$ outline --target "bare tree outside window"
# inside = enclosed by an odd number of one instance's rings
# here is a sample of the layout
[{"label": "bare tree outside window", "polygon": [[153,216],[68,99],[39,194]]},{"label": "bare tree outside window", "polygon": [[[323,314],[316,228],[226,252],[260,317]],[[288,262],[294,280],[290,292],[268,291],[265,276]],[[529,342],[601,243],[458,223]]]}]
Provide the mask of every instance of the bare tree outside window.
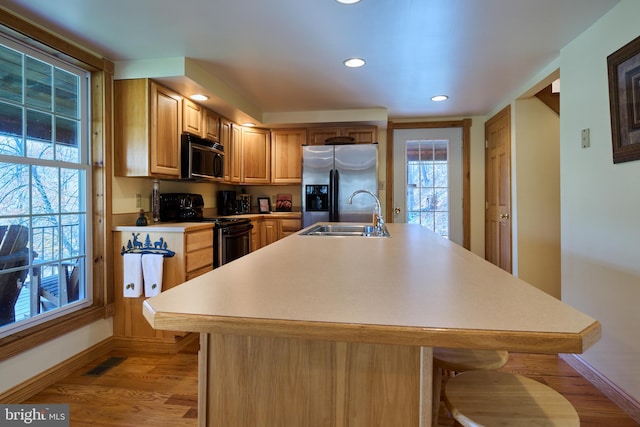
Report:
[{"label": "bare tree outside window", "polygon": [[427,140],[423,141],[407,141],[407,194],[406,201],[407,223],[421,224],[444,237],[449,238],[449,213],[448,144],[447,140]]}]

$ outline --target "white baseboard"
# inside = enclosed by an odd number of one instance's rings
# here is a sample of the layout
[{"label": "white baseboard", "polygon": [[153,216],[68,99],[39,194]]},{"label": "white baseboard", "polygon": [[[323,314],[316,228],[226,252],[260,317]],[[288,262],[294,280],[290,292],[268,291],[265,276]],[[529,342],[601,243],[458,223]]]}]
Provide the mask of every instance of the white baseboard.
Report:
[{"label": "white baseboard", "polygon": [[633,419],[640,424],[640,402],[628,394],[590,365],[580,356],[575,354],[560,354],[560,358],[565,361],[606,396],[617,405]]}]

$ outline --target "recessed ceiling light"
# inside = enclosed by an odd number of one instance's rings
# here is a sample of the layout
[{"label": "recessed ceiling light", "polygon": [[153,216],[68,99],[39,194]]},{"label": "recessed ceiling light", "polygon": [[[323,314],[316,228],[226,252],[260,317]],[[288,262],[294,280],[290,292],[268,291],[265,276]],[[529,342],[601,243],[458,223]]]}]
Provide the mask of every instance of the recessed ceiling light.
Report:
[{"label": "recessed ceiling light", "polygon": [[339,3],[344,4],[354,4],[359,2],[361,0],[335,0]]},{"label": "recessed ceiling light", "polygon": [[436,95],[431,98],[431,100],[435,102],[439,102],[447,100],[449,97],[446,95]]},{"label": "recessed ceiling light", "polygon": [[246,122],[242,123],[242,126],[249,127],[254,127],[255,125],[254,123],[250,122]]},{"label": "recessed ceiling light", "polygon": [[208,96],[201,94],[193,94],[195,95],[191,95],[190,98],[197,101],[205,101],[209,99]]},{"label": "recessed ceiling light", "polygon": [[345,66],[352,68],[356,68],[361,67],[365,65],[365,60],[361,58],[350,58],[343,61],[343,62]]}]

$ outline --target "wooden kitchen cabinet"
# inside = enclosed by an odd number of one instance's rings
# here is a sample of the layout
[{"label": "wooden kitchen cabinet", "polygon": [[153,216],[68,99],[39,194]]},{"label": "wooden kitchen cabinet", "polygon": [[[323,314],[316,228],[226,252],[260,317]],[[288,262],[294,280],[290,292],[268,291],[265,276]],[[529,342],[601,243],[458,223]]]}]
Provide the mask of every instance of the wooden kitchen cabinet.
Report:
[{"label": "wooden kitchen cabinet", "polygon": [[302,147],[306,140],[306,129],[279,129],[271,131],[271,184],[300,184],[302,181]]},{"label": "wooden kitchen cabinet", "polygon": [[362,125],[364,126],[348,127],[323,127],[309,128],[308,133],[307,144],[312,145],[324,145],[327,138],[343,136],[354,138],[354,143],[373,143],[377,142],[377,126]]},{"label": "wooden kitchen cabinet", "polygon": [[203,138],[213,141],[220,142],[221,122],[221,117],[216,113],[210,110],[205,108],[203,112]]},{"label": "wooden kitchen cabinet", "polygon": [[377,126],[367,126],[365,127],[351,127],[342,129],[343,136],[353,137],[356,143],[377,143]]},{"label": "wooden kitchen cabinet", "polygon": [[276,241],[280,238],[280,224],[279,220],[275,219],[269,219],[265,218],[262,222],[261,233],[261,245],[266,246]]},{"label": "wooden kitchen cabinet", "polygon": [[220,116],[216,113],[186,98],[183,99],[182,121],[183,125],[182,128],[183,132],[187,132],[205,139],[218,142],[220,139]]},{"label": "wooden kitchen cabinet", "polygon": [[213,228],[209,228],[202,230],[185,232],[185,280],[189,280],[213,269]]},{"label": "wooden kitchen cabinet", "polygon": [[180,135],[182,128],[182,96],[148,79],[132,79],[114,81],[114,172],[115,176],[173,178],[180,176]]},{"label": "wooden kitchen cabinet", "polygon": [[302,229],[302,223],[301,218],[285,218],[279,220],[280,224],[279,231],[279,238],[283,238],[291,234],[294,234]]},{"label": "wooden kitchen cabinet", "polygon": [[204,228],[200,227],[193,230],[188,229],[183,232],[173,231],[160,231],[163,227],[120,227],[114,233],[114,345],[119,348],[135,349],[147,351],[168,352],[177,351],[188,335],[183,331],[160,331],[152,329],[142,314],[142,304],[146,299],[144,295],[137,298],[124,298],[123,293],[123,258],[121,251],[129,246],[136,247],[135,240],[141,244],[148,242],[154,247],[163,247],[175,253],[174,256],[163,258],[163,274],[162,289],[166,290],[174,287],[213,269],[213,225]]},{"label": "wooden kitchen cabinet", "polygon": [[230,156],[230,171],[229,182],[234,183],[241,183],[242,177],[242,127],[234,124],[231,125],[230,140],[230,149],[228,153],[226,151],[225,157]]},{"label": "wooden kitchen cabinet", "polygon": [[231,157],[232,159],[231,152],[232,126],[233,126],[232,122],[224,118],[220,118],[220,130],[219,135],[220,137],[219,142],[223,145],[225,154],[224,159],[224,182],[231,182]]},{"label": "wooden kitchen cabinet", "polygon": [[204,132],[203,123],[203,107],[193,102],[186,98],[183,99],[182,120],[182,131],[190,133],[197,136],[202,137]]},{"label": "wooden kitchen cabinet", "polygon": [[340,128],[308,128],[308,145],[324,145],[326,139],[339,136],[341,131]]},{"label": "wooden kitchen cabinet", "polygon": [[253,227],[251,231],[251,252],[256,251],[262,247],[261,240],[261,228],[263,219],[259,217],[251,219],[251,223]]},{"label": "wooden kitchen cabinet", "polygon": [[[247,184],[269,184],[271,176],[271,165],[270,134],[269,130],[256,128],[244,128],[243,126],[240,147],[241,158],[240,159],[240,183]],[[236,145],[234,141],[233,156],[236,152]]]}]

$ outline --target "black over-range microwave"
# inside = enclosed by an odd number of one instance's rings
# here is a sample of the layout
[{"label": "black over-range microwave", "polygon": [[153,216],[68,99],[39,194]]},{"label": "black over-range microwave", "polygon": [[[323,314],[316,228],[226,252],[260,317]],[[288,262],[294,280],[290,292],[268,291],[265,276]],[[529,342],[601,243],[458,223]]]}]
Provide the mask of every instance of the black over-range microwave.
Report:
[{"label": "black over-range microwave", "polygon": [[224,177],[224,146],[216,142],[204,139],[188,133],[183,133],[181,137],[181,178],[196,181],[221,181]]}]

